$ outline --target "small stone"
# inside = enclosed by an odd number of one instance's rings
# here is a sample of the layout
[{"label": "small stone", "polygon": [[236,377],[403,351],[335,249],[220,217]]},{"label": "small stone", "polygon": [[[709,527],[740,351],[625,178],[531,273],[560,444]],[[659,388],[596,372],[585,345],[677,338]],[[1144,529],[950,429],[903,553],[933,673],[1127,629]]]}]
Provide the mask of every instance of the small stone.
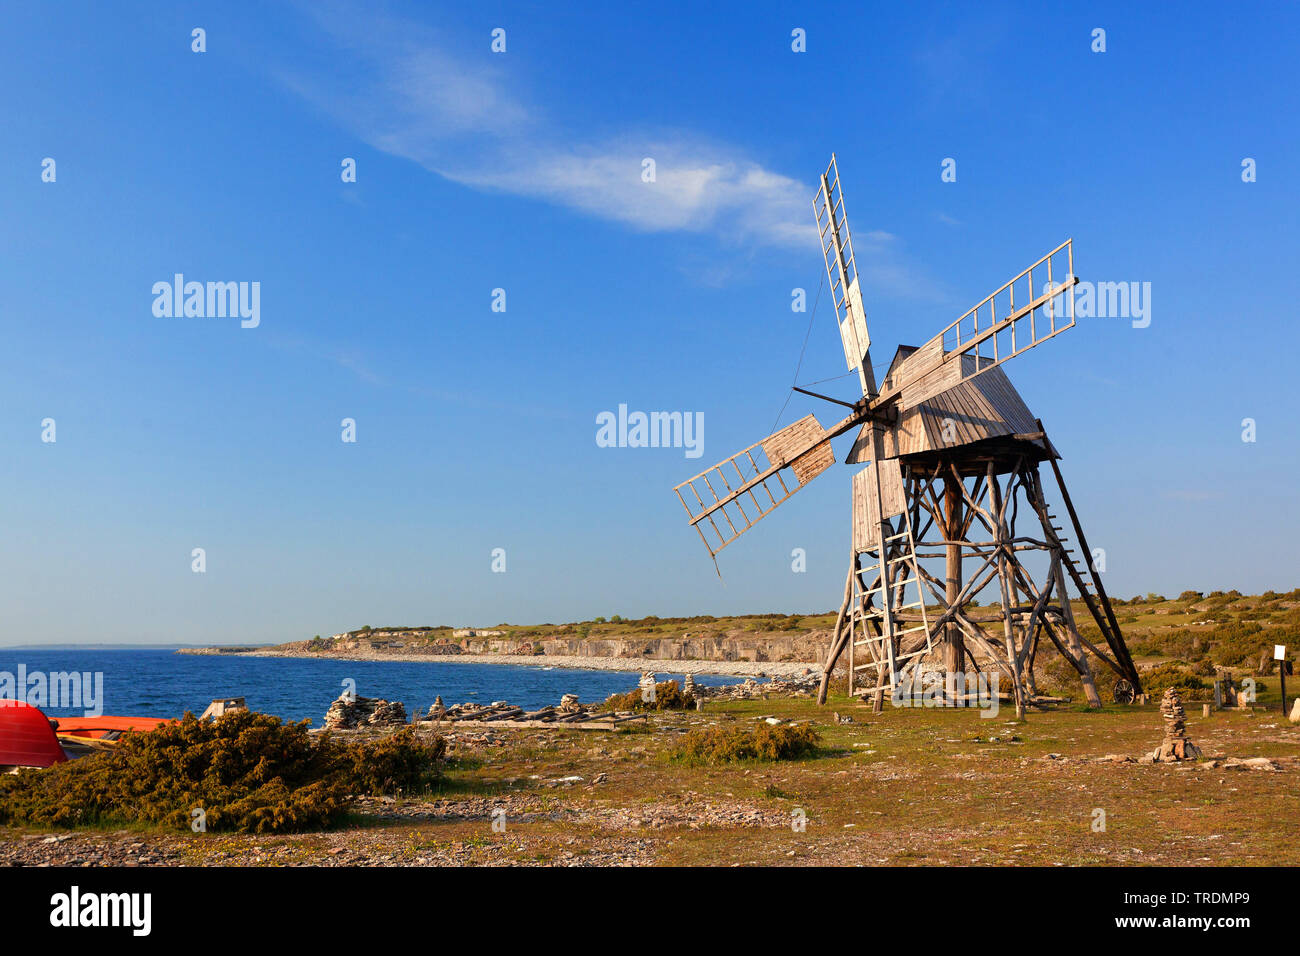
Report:
[{"label": "small stone", "polygon": [[1275,762],[1269,758],[1265,757],[1247,758],[1241,762],[1242,766],[1248,767],[1254,769],[1262,769],[1274,771],[1280,769]]}]

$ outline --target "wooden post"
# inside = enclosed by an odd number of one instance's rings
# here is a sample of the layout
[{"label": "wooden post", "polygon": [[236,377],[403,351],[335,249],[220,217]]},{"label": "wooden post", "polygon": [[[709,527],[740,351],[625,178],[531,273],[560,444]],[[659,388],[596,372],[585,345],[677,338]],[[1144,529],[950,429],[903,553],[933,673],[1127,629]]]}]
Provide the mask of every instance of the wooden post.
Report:
[{"label": "wooden post", "polygon": [[1281,686],[1281,696],[1282,714],[1284,719],[1288,717],[1286,683],[1285,678],[1286,674],[1287,662],[1284,655],[1282,660],[1279,663],[1280,678]]},{"label": "wooden post", "polygon": [[846,581],[842,603],[837,617],[820,684],[817,699],[819,705],[825,705],[832,672],[843,648],[842,637],[841,637],[846,613],[849,609],[853,591],[853,578],[857,571],[857,558],[855,554],[851,559],[850,567]]},{"label": "wooden post", "polygon": [[1086,654],[1082,646],[1076,623],[1073,615],[1062,569],[1059,552],[1053,551],[1051,566],[1061,607],[1067,646],[1074,658],[1073,663],[1080,676],[1089,708],[1100,708],[1102,704]]},{"label": "wooden post", "polygon": [[[956,475],[944,475],[944,537],[949,543],[946,547],[946,602],[950,608],[959,599],[962,583],[962,549],[958,542],[962,539],[963,519],[962,493],[958,486],[961,479]],[[959,624],[954,620],[945,625],[945,642],[944,665],[947,674],[955,674],[964,670],[965,658],[964,634]]]},{"label": "wooden post", "polygon": [[999,551],[998,562],[1006,651],[1013,675],[1013,694],[1016,706],[1016,716],[1019,721],[1025,719],[1025,691],[1019,657],[1013,638],[1012,605],[1010,578],[1011,572],[1006,550],[1007,533],[1003,511],[1002,495],[992,463],[989,463],[987,478],[995,526],[995,534]]}]

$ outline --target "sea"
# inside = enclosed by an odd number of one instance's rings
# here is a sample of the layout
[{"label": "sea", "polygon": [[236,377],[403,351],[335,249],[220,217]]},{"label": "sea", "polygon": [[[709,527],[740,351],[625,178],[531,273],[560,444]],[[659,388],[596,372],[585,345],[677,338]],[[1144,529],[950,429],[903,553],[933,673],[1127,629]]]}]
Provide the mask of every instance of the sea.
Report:
[{"label": "sea", "polygon": [[[27,698],[52,717],[84,715],[93,696],[98,698],[99,714],[179,718],[187,710],[199,715],[213,698],[244,697],[250,709],[292,720],[310,719],[313,726],[321,726],[328,706],[344,692],[403,702],[409,715],[425,712],[439,694],[447,706],[467,702],[487,703],[502,700],[531,709],[558,704],[563,693],[575,693],[584,704],[598,701],[636,688],[641,671],[590,670],[524,665],[248,657],[240,654],[208,655],[175,654],[175,649],[0,649],[0,697],[23,697],[19,676],[26,675]],[[91,675],[80,702],[35,699],[36,675],[42,675],[47,696],[52,683],[48,675],[74,672]],[[737,683],[744,678],[715,675],[695,675],[696,684],[715,686]],[[683,674],[658,673],[658,680],[682,679]]]}]

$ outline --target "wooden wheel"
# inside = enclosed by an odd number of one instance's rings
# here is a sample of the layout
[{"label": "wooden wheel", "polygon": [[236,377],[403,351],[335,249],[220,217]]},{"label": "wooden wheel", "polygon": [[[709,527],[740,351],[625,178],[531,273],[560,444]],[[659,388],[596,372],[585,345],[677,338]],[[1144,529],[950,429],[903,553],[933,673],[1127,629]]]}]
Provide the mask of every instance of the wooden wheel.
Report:
[{"label": "wooden wheel", "polygon": [[1135,690],[1133,684],[1127,679],[1122,678],[1114,684],[1113,694],[1113,698],[1116,703],[1123,704],[1132,704],[1135,698]]}]

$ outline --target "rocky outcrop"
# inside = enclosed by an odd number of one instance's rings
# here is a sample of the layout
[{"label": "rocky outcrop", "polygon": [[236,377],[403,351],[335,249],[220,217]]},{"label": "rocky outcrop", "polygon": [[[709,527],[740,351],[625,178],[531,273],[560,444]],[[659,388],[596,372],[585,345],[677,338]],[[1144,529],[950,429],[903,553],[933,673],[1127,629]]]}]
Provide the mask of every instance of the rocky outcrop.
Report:
[{"label": "rocky outcrop", "polygon": [[407,722],[407,717],[403,703],[355,696],[345,693],[332,703],[325,716],[324,727],[329,730],[352,729],[367,727],[404,726]]},{"label": "rocky outcrop", "polygon": [[799,697],[811,697],[816,693],[820,680],[820,675],[808,669],[805,674],[787,679],[774,677],[764,684],[751,677],[740,683],[724,686],[705,686],[692,683],[691,691],[697,703],[697,708],[702,701],[757,699],[762,699],[773,695]]}]

